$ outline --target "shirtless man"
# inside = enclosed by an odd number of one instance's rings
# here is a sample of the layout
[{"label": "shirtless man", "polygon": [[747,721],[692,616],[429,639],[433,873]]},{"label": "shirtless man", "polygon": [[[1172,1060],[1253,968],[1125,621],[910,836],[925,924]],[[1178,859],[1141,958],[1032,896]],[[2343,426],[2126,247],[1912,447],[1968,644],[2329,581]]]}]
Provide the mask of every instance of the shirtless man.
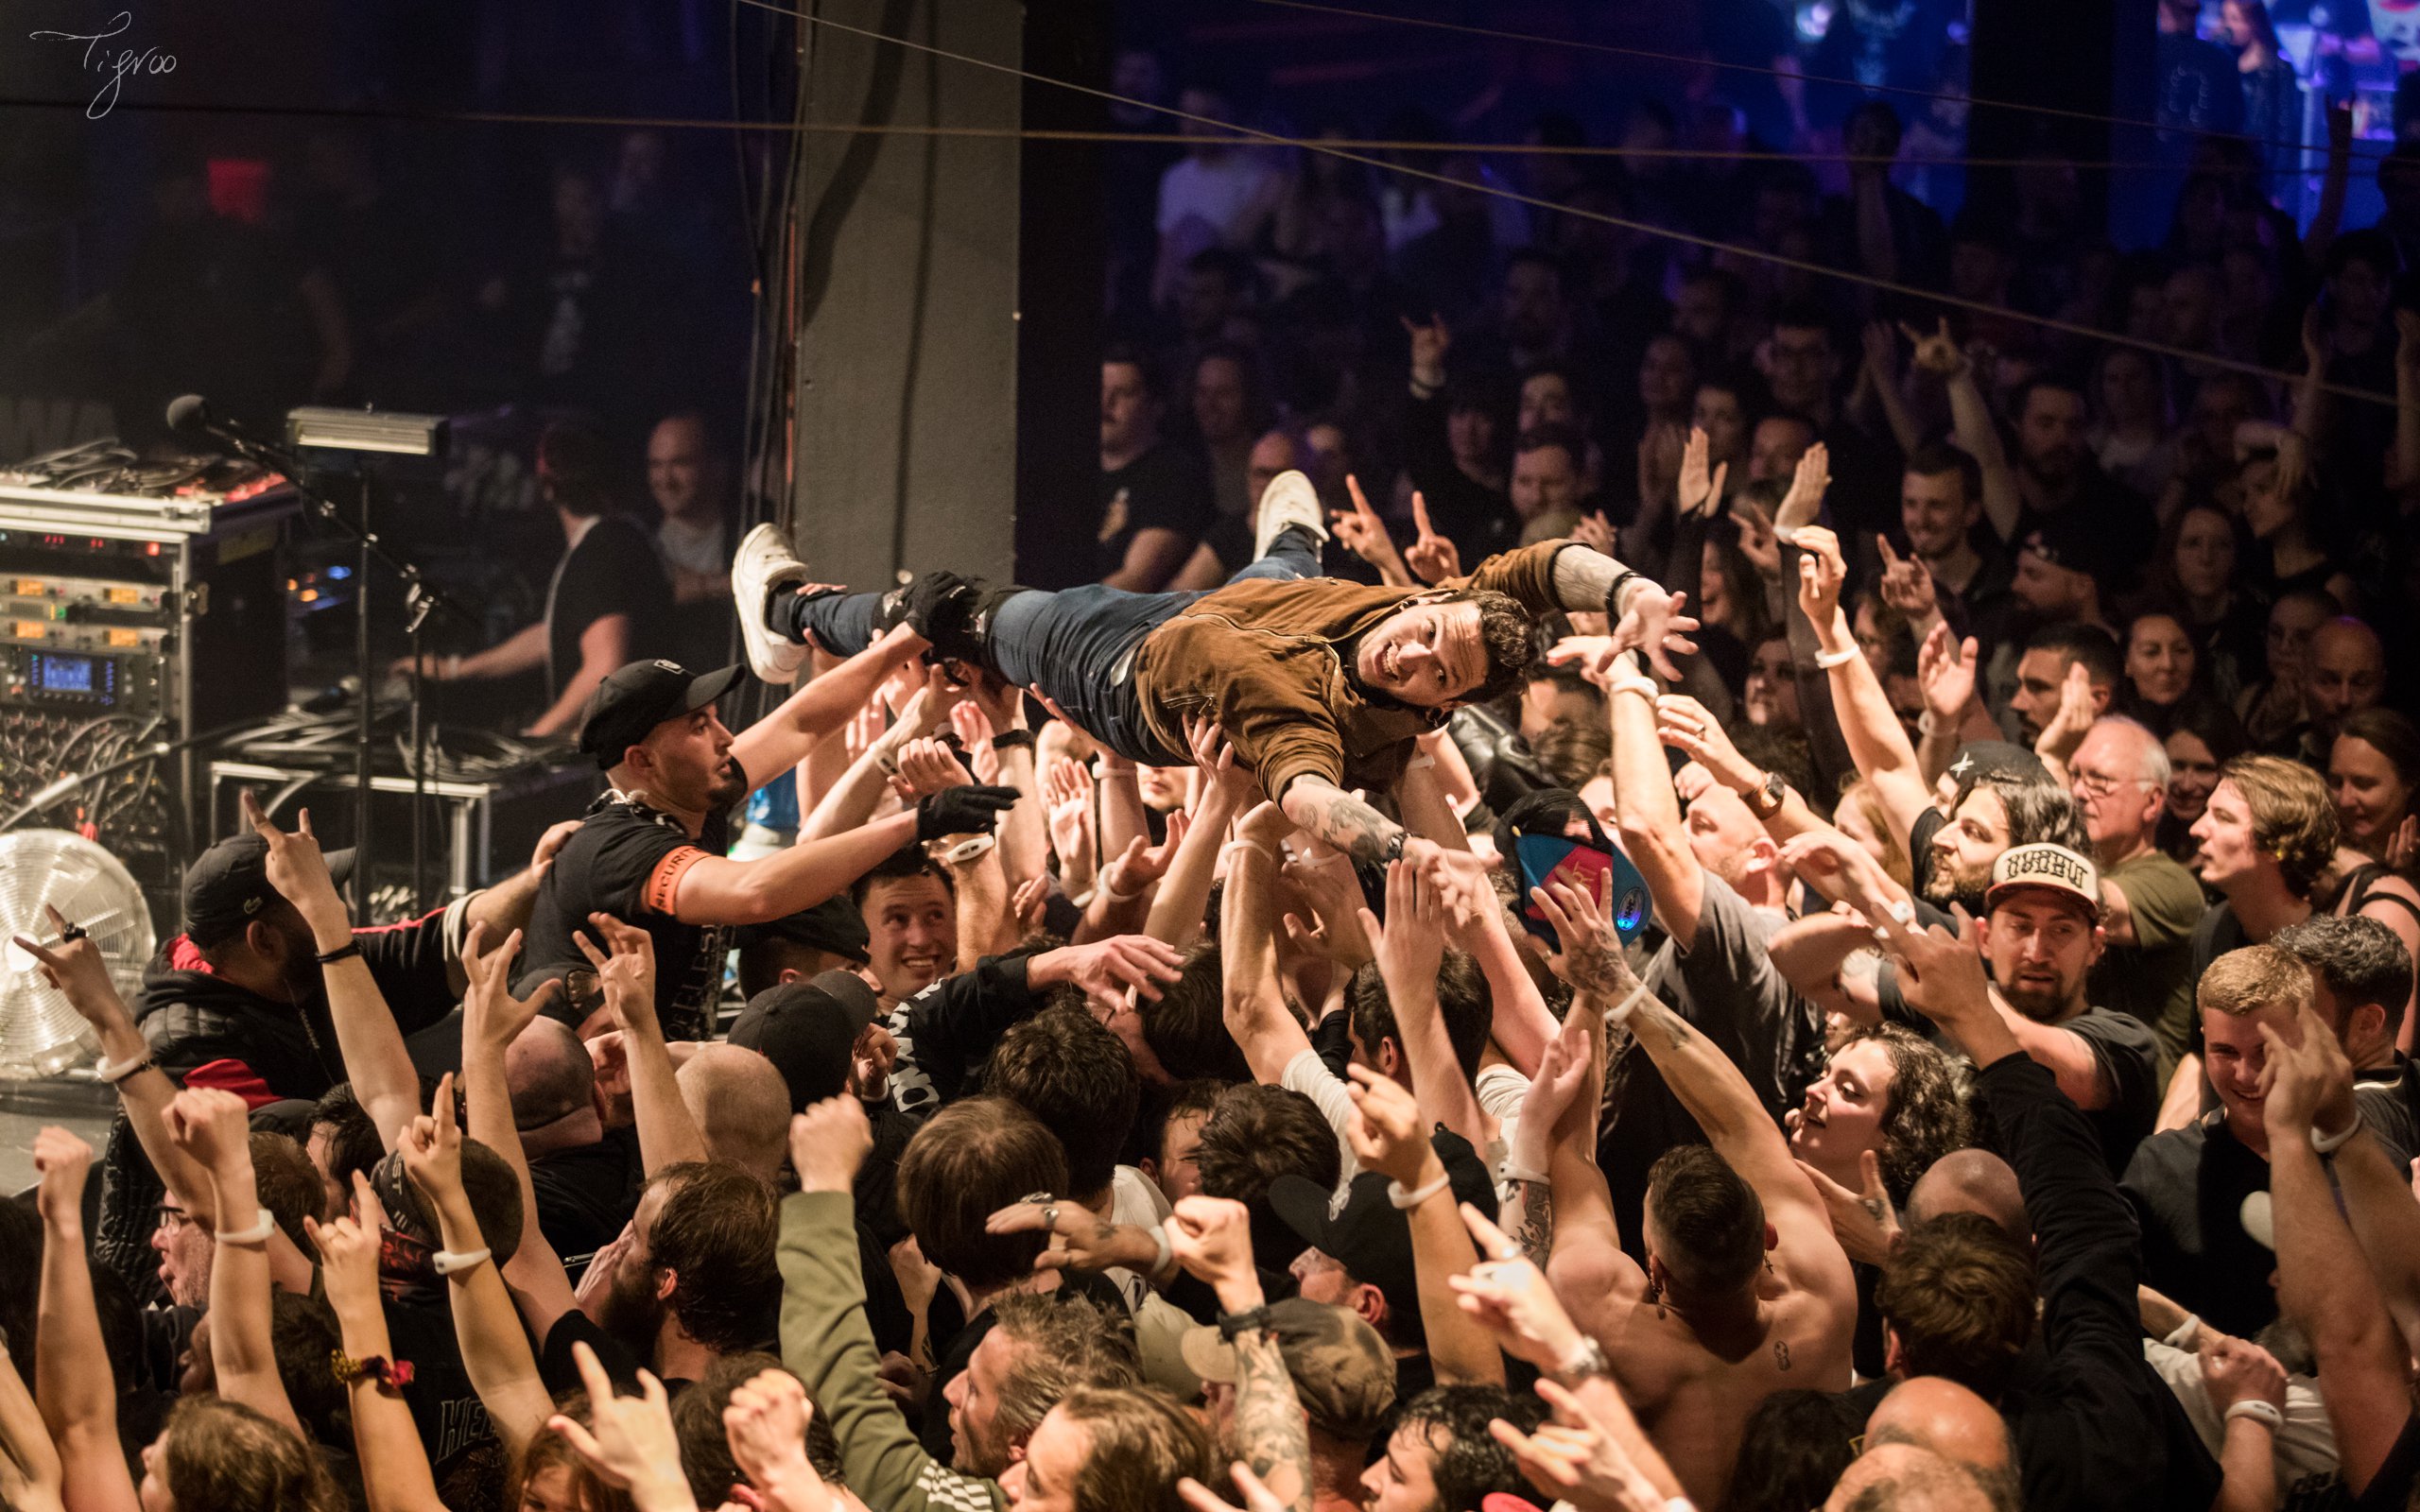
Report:
[{"label": "shirtless man", "polygon": [[1239,760],[1297,826],[1367,862],[1408,858],[1476,885],[1478,860],[1411,834],[1349,792],[1393,788],[1419,734],[1441,726],[1452,710],[1513,689],[1532,657],[1534,617],[1557,610],[1616,613],[1616,641],[1663,661],[1666,648],[1690,650],[1680,599],[1609,557],[1565,541],[1547,541],[1492,558],[1466,579],[1431,591],[1365,586],[1319,576],[1317,551],[1328,533],[1316,492],[1300,472],[1274,478],[1260,502],[1255,560],[1215,592],[1140,594],[1097,586],[1057,593],[987,588],[945,573],[927,573],[893,594],[849,594],[812,582],[776,526],[761,526],[741,542],[733,576],[750,664],[769,681],[791,681],[811,641],[843,657],[904,624],[931,660],[1034,689],[1115,752],[1151,765],[1187,765],[1185,720],[1206,716],[1220,724]]},{"label": "shirtless man", "polygon": [[1549,1274],[1581,1329],[1597,1346],[1643,1429],[1698,1506],[1722,1505],[1745,1422],[1766,1396],[1786,1388],[1845,1389],[1858,1304],[1850,1263],[1836,1239],[1822,1197],[1739,1069],[1685,1018],[1641,989],[1598,902],[1558,883],[1539,902],[1564,946],[1564,968],[1579,997],[1610,1009],[1609,1038],[1634,1040],[1712,1143],[1674,1146],[1657,1161],[1646,1194],[1644,1267],[1623,1252],[1605,1183],[1580,1139],[1559,1139],[1550,1166],[1557,1218]]}]

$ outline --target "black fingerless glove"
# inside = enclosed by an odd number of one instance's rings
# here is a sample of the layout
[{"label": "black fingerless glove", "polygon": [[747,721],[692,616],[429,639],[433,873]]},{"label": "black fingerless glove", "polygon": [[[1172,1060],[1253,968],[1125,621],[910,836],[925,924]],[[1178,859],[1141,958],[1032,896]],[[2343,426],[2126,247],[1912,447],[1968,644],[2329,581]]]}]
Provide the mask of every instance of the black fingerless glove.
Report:
[{"label": "black fingerless glove", "polygon": [[929,796],[919,801],[917,812],[917,837],[920,842],[953,833],[992,833],[1001,813],[1013,806],[1020,795],[1016,788],[1006,786],[959,785]]}]

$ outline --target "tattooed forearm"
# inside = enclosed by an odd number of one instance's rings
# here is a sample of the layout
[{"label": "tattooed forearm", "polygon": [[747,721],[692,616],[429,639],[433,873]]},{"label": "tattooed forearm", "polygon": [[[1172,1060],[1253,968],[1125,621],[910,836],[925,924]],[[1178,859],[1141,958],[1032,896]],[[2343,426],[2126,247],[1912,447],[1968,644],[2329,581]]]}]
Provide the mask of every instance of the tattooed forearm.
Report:
[{"label": "tattooed forearm", "polygon": [[1306,1419],[1273,1332],[1262,1328],[1240,1332],[1235,1342],[1237,1364],[1234,1430],[1235,1448],[1291,1512],[1309,1512],[1313,1503]]},{"label": "tattooed forearm", "polygon": [[1629,1027],[1641,1036],[1652,1034],[1668,1050],[1676,1052],[1688,1048],[1695,1037],[1695,1031],[1685,1019],[1651,995],[1641,999],[1630,1017]]},{"label": "tattooed forearm", "polygon": [[1521,1213],[1519,1222],[1510,1234],[1520,1246],[1525,1256],[1543,1270],[1548,1265],[1552,1251],[1554,1226],[1552,1189],[1550,1183],[1524,1180],[1515,1183],[1520,1193]]},{"label": "tattooed forearm", "polygon": [[1298,779],[1287,788],[1281,806],[1288,818],[1314,836],[1357,859],[1372,862],[1383,861],[1402,828],[1353,796],[1320,779]]}]

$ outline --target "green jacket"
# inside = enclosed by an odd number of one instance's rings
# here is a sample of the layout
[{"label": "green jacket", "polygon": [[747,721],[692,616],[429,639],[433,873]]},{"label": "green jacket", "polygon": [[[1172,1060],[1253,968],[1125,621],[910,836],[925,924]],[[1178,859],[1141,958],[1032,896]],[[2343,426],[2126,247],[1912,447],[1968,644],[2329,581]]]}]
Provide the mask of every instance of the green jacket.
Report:
[{"label": "green jacket", "polygon": [[1004,1512],[1008,1497],[997,1482],[959,1473],[928,1456],[877,1382],[878,1354],[865,1314],[865,1286],[859,1266],[853,1197],[849,1194],[793,1193],[782,1203],[778,1260],[785,1286],[779,1326],[784,1365],[800,1379],[835,1435],[847,1486],[868,1505],[888,1512]]}]

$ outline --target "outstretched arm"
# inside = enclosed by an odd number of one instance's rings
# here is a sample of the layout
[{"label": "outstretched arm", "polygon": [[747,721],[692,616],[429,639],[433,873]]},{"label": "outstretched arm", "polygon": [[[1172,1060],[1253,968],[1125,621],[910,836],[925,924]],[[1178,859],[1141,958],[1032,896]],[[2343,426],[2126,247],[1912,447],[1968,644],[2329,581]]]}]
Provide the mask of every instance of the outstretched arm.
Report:
[{"label": "outstretched arm", "polygon": [[1308,1038],[1286,1005],[1278,979],[1274,892],[1278,872],[1275,847],[1290,828],[1285,816],[1266,802],[1246,815],[1228,854],[1228,877],[1221,916],[1221,955],[1223,1011],[1227,1029],[1243,1052],[1256,1082],[1279,1085],[1287,1064],[1311,1046]]},{"label": "outstretched arm", "polygon": [[836,731],[870,699],[887,678],[920,652],[923,644],[909,627],[896,626],[863,650],[802,686],[772,712],[735,736],[732,751],[754,787],[792,771],[820,739]]},{"label": "outstretched arm", "polygon": [[244,1099],[224,1090],[192,1088],[180,1092],[166,1118],[171,1137],[210,1170],[220,1221],[215,1239],[209,1291],[212,1356],[219,1396],[255,1410],[299,1435],[303,1433],[280,1375],[272,1341],[272,1302],[267,1245],[276,1227],[258,1200]]},{"label": "outstretched arm", "polygon": [[631,1082],[632,1106],[644,1170],[650,1175],[672,1164],[708,1159],[706,1144],[680,1091],[676,1071],[656,1015],[654,961],[649,935],[600,912],[590,916],[590,926],[611,945],[611,954],[598,949],[585,932],[574,931],[574,939],[596,970],[609,1007],[623,1029]]},{"label": "outstretched arm", "polygon": [[37,1201],[44,1229],[40,1286],[38,1350],[33,1369],[42,1417],[60,1459],[62,1499],[76,1512],[136,1512],[138,1499],[118,1434],[114,1381],[110,1370],[94,1366],[108,1357],[95,1306],[82,1225],[82,1195],[93,1152],[89,1145],[61,1127],[45,1127],[36,1137],[32,1160],[42,1177]]},{"label": "outstretched arm", "polygon": [[504,1275],[531,1333],[542,1339],[554,1324],[576,1306],[576,1297],[561,1260],[544,1234],[528,1167],[512,1111],[505,1070],[506,1050],[561,988],[559,981],[547,979],[527,999],[513,999],[506,985],[522,938],[517,931],[493,951],[482,951],[483,932],[475,928],[464,945],[464,962],[471,982],[463,1002],[461,1082],[470,1134],[502,1157],[514,1172],[522,1198],[523,1230]]},{"label": "outstretched arm", "polygon": [[1382,1172],[1392,1178],[1391,1199],[1409,1207],[1420,1319],[1439,1383],[1504,1383],[1503,1359],[1493,1339],[1457,1303],[1452,1281],[1470,1273],[1478,1259],[1470,1235],[1462,1225],[1446,1171],[1411,1092],[1391,1079],[1357,1064],[1350,1066],[1355,1111],[1347,1132],[1356,1156],[1365,1169]]},{"label": "outstretched arm", "polygon": [[1478,1100],[1443,1025],[1436,987],[1450,907],[1412,866],[1398,861],[1388,868],[1387,895],[1388,917],[1384,925],[1366,908],[1360,911],[1363,932],[1370,940],[1406,1052],[1411,1086],[1424,1125],[1441,1125],[1482,1150],[1487,1143]]},{"label": "outstretched arm", "polygon": [[341,1349],[354,1372],[348,1383],[355,1446],[370,1512],[443,1512],[430,1465],[394,1372],[393,1350],[378,1286],[378,1256],[385,1214],[365,1176],[354,1173],[355,1202],[361,1218],[338,1217],[324,1225],[306,1219],[306,1230],[322,1259],[326,1295],[339,1323]]},{"label": "outstretched arm", "polygon": [[[1306,1421],[1274,1332],[1265,1327],[1239,1330],[1233,1339],[1237,1367],[1233,1434],[1235,1451],[1288,1512],[1308,1512],[1314,1501]],[[1177,1202],[1166,1231],[1169,1249],[1184,1269],[1213,1287],[1221,1313],[1233,1315],[1259,1310],[1266,1301],[1253,1260],[1250,1213],[1241,1202],[1192,1194]]]}]

